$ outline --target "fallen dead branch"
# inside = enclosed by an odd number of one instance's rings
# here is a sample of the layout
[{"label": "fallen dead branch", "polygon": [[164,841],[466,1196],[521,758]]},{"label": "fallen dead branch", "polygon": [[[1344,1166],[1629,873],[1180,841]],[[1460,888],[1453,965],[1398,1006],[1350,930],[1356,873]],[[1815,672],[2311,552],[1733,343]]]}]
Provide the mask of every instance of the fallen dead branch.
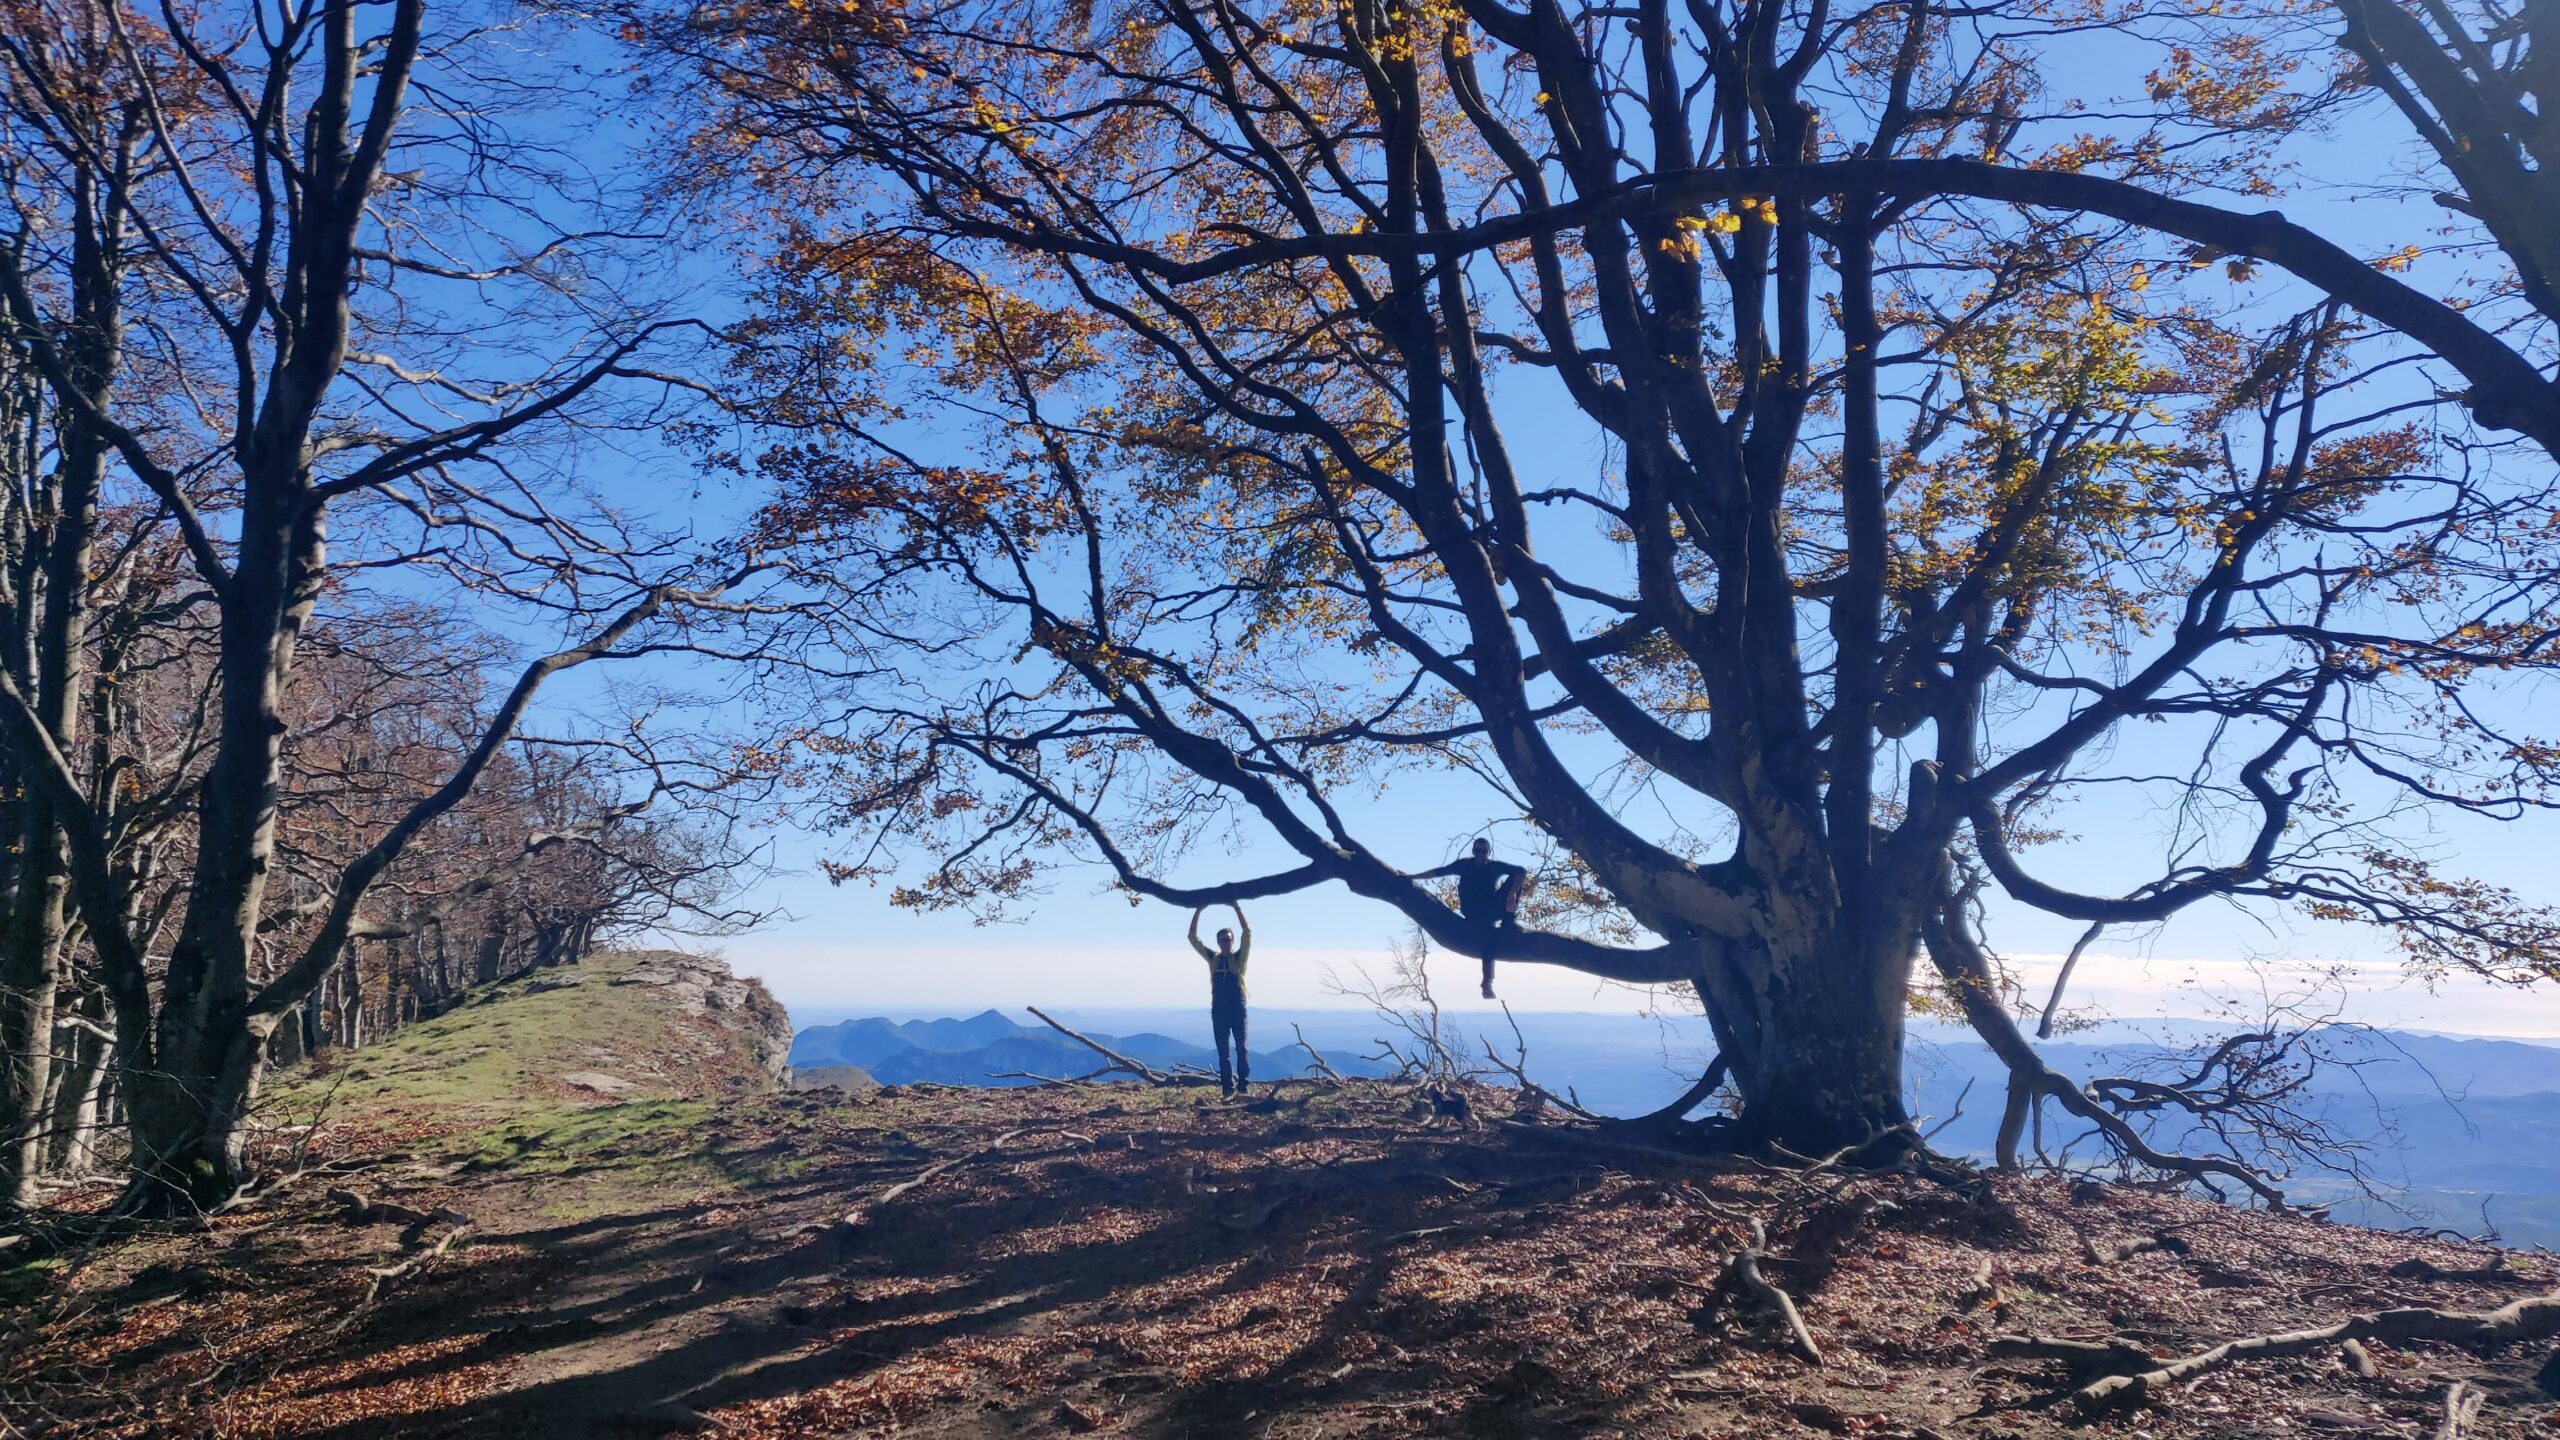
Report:
[{"label": "fallen dead branch", "polygon": [[[959,1167],[995,1154],[1012,1141],[1037,1129],[1049,1133],[1044,1127],[1019,1127],[1004,1132],[976,1150],[931,1164],[908,1179],[889,1185],[840,1218],[834,1227],[842,1232],[860,1227],[870,1210],[894,1200]],[[1094,1136],[1078,1131],[1059,1129],[1054,1132],[1086,1145],[1094,1144]]]},{"label": "fallen dead branch", "polygon": [[1967,1312],[1986,1304],[1997,1306],[2001,1299],[1992,1258],[1986,1255],[1976,1267],[1967,1285],[1957,1296],[1959,1310]]},{"label": "fallen dead branch", "polygon": [[1503,1001],[1502,1008],[1514,1039],[1514,1056],[1507,1061],[1496,1051],[1490,1039],[1479,1037],[1486,1058],[1498,1071],[1509,1077],[1522,1096],[1534,1104],[1549,1105],[1585,1123],[1604,1123],[1609,1119],[1579,1105],[1574,1099],[1558,1094],[1530,1078],[1526,1070],[1525,1039],[1507,1003]]},{"label": "fallen dead branch", "polygon": [[1157,1070],[1118,1052],[1082,1033],[1057,1021],[1037,1008],[1025,1006],[1027,1012],[1054,1030],[1094,1051],[1107,1062],[1103,1071],[1095,1071],[1095,1076],[1110,1072],[1125,1073],[1152,1086],[1165,1087],[1214,1083],[1203,1075],[1175,1074]]},{"label": "fallen dead branch", "polygon": [[[994,1153],[1026,1131],[1018,1128],[1003,1133],[978,1150],[930,1165],[914,1176],[886,1187],[867,1202],[868,1207],[885,1204],[962,1165]],[[847,1217],[848,1222],[856,1221],[857,1213]]]},{"label": "fallen dead branch", "polygon": [[1296,1037],[1295,1045],[1305,1050],[1318,1073],[1323,1079],[1336,1084],[1343,1083],[1345,1079],[1305,1037],[1302,1028],[1293,1022],[1292,1029]]},{"label": "fallen dead branch", "polygon": [[1795,1352],[1810,1365],[1823,1365],[1823,1356],[1792,1297],[1765,1277],[1759,1265],[1766,1257],[1766,1226],[1756,1218],[1750,1221],[1751,1239],[1728,1258],[1719,1282],[1725,1288],[1736,1289],[1753,1297],[1780,1320],[1788,1332]]},{"label": "fallen dead branch", "polygon": [[2141,1372],[2107,1376],[2077,1389],[2071,1398],[2084,1415],[2147,1402],[2151,1397],[2198,1374],[2238,1361],[2299,1355],[2349,1341],[2439,1341],[2475,1345],[2496,1345],[2560,1334],[2560,1293],[2519,1300],[2490,1311],[2468,1312],[2420,1308],[2399,1308],[2352,1315],[2325,1327],[2239,1338]]},{"label": "fallen dead branch", "polygon": [[1099,1081],[1103,1077],[1117,1072],[1112,1067],[1106,1066],[1081,1076],[1073,1077],[1058,1077],[1025,1071],[991,1072],[990,1079],[1020,1079],[1032,1082],[1036,1088],[1076,1088]]}]

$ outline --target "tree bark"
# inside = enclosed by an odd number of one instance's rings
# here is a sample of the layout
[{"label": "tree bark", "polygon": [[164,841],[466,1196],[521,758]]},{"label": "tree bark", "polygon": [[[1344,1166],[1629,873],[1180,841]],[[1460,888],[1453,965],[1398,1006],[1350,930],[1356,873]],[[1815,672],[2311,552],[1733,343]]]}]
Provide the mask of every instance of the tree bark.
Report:
[{"label": "tree bark", "polygon": [[94,991],[83,998],[74,1012],[89,1023],[73,1029],[55,1096],[45,1167],[55,1173],[84,1174],[92,1167],[102,1096],[108,1071],[108,1047],[100,1032],[104,1018],[103,1003]]},{"label": "tree bark", "polygon": [[1878,953],[1866,947],[1837,945],[1775,958],[1759,995],[1748,1065],[1737,1065],[1736,1082],[1742,1093],[1739,1136],[1745,1144],[1778,1147],[1802,1155],[1824,1156],[1843,1149],[1860,1149],[1904,1132],[1909,1119],[1903,1092],[1903,1037],[1911,947],[1909,941]]}]

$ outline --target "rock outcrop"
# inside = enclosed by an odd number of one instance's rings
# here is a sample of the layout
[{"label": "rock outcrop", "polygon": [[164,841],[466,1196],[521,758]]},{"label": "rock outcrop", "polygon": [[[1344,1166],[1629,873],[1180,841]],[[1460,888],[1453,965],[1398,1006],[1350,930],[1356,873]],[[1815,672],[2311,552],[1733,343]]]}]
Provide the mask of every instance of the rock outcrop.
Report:
[{"label": "rock outcrop", "polygon": [[676,1014],[701,1017],[745,1038],[755,1063],[779,1089],[787,1081],[792,1029],[786,1010],[759,981],[738,977],[721,958],[673,951],[630,952],[623,965],[608,975],[606,983],[616,986],[646,985],[658,989],[660,1002]]}]

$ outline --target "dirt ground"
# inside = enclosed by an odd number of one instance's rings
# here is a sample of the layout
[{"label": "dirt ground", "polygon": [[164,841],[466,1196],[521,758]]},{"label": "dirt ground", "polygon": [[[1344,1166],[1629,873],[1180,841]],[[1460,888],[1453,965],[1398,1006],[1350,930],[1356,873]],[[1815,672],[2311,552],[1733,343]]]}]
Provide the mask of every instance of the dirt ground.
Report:
[{"label": "dirt ground", "polygon": [[[2127,1339],[2162,1357],[2391,1305],[2488,1308],[2553,1289],[2560,1267],[2536,1255],[2472,1279],[2497,1253],[2115,1187],[2007,1179],[1976,1191],[1914,1177],[1799,1176],[1596,1143],[1477,1112],[1462,1122],[1383,1084],[1291,1085],[1232,1104],[1199,1089],[1089,1088],[619,1099],[469,1131],[391,1107],[325,1133],[296,1182],[193,1230],[70,1255],[7,1283],[0,1434],[259,1437],[668,1435],[1625,1436],[2434,1436],[2453,1381],[2483,1393],[2473,1437],[2560,1436],[2551,1339],[2481,1353],[2433,1344],[2373,1345],[2366,1376],[2335,1348],[2211,1369],[2147,1407],[2081,1418],[2059,1364],[1990,1354],[1999,1334]],[[1822,1363],[1801,1356],[1769,1306],[1722,1281],[1754,1218],[1768,1226],[1766,1277],[1797,1299]]]}]

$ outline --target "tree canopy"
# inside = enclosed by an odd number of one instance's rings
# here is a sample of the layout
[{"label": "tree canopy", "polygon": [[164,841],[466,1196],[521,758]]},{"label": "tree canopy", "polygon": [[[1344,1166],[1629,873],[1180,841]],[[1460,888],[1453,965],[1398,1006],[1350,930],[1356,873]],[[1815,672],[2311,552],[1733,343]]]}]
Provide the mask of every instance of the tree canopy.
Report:
[{"label": "tree canopy", "polygon": [[[691,147],[704,182],[760,194],[773,221],[759,308],[733,363],[770,429],[718,458],[778,486],[761,540],[833,561],[871,653],[903,657],[808,745],[858,842],[847,869],[905,875],[912,904],[1001,905],[1065,856],[1098,863],[1134,894],[1193,905],[1340,883],[1464,951],[1480,937],[1377,836],[1379,788],[1437,769],[1479,781],[1486,816],[1533,826],[1565,881],[1505,957],[1696,989],[1741,1092],[1740,1136],[1823,1153],[1900,1127],[1900,1036],[1919,958],[2021,1074],[2016,1106],[2057,1100],[2142,1146],[2109,1105],[2044,1070],[2008,1018],[1979,913],[1984,894],[2093,925],[2149,923],[2208,900],[2385,926],[2417,965],[2525,984],[2560,973],[2553,916],[2502,887],[2438,870],[2419,811],[2510,818],[2549,806],[2557,751],[2531,703],[2549,659],[2556,588],[2552,397],[2537,12],[2435,5],[1713,0],[1692,3],[852,0],[635,13],[632,31],[706,86]],[[2297,221],[2267,207],[2344,148],[2361,204]],[[1177,857],[1239,836],[1297,858],[1272,872],[1199,879]],[[2055,876],[2039,855],[2094,817],[2158,817]],[[2375,178],[2380,131],[2411,173]]]}]

